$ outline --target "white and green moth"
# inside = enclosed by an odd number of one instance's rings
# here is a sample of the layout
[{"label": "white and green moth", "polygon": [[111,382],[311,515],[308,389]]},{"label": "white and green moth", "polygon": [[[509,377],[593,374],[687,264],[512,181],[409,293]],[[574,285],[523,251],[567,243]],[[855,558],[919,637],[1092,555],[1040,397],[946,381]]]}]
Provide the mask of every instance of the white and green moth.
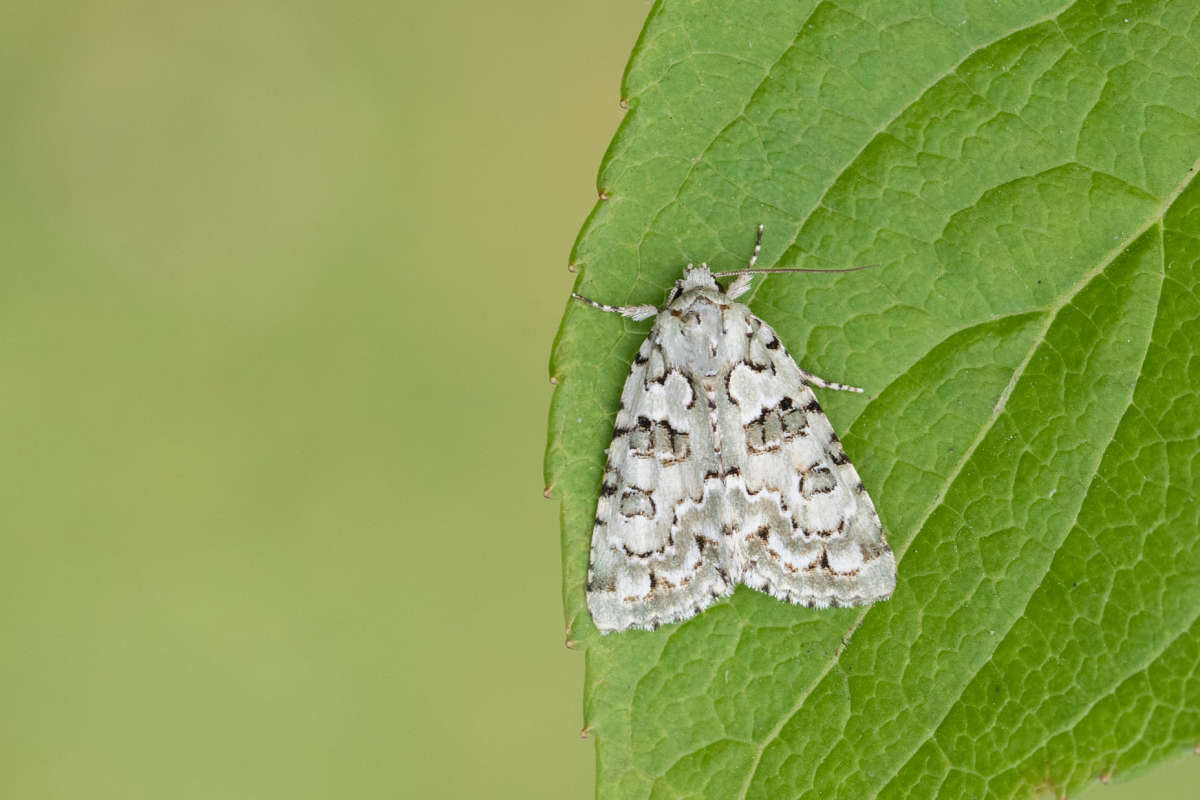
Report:
[{"label": "white and green moth", "polygon": [[[896,566],[875,507],[810,387],[859,392],[863,390],[827,381],[798,367],[772,328],[735,300],[749,289],[753,273],[820,270],[755,270],[763,232],[762,225],[747,269],[724,273],[690,265],[670,293],[664,310],[651,306],[613,307],[573,294],[588,305],[637,320],[656,318],[634,361],[622,393],[595,517],[586,596],[592,619],[602,632],[647,628],[690,618],[743,584],[789,602],[812,607],[864,605],[891,597],[896,581]],[[736,276],[725,291],[715,279]]]}]

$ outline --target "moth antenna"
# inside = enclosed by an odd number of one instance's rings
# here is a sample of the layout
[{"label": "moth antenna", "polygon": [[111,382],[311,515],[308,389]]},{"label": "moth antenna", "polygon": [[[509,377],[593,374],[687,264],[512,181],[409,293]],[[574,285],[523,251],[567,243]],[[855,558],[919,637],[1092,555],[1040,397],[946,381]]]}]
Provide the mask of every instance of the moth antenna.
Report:
[{"label": "moth antenna", "polygon": [[753,270],[757,261],[761,248],[765,227],[762,223],[758,225],[755,245],[747,267],[745,271]]},{"label": "moth antenna", "polygon": [[874,264],[849,268],[835,269],[781,268],[766,268],[756,269],[755,266],[760,253],[765,229],[765,224],[760,224],[757,229],[755,245],[747,267],[740,270],[713,273],[713,278],[737,276],[752,274],[801,273],[843,273],[859,271],[880,266],[879,264]]},{"label": "moth antenna", "polygon": [[844,273],[855,272],[880,267],[880,263],[847,268],[824,269],[812,268],[768,268],[750,269],[713,273],[714,278],[734,276],[748,274],[806,273]]}]

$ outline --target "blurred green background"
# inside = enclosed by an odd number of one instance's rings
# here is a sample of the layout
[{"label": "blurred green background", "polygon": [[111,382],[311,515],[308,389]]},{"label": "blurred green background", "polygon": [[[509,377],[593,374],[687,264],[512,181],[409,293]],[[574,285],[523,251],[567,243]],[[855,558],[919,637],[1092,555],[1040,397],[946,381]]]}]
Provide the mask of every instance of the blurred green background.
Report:
[{"label": "blurred green background", "polygon": [[[610,3],[149,3],[8,3],[0,27],[0,371],[0,509],[0,798],[591,797],[592,747],[578,738],[583,658],[563,648],[557,503],[541,499],[549,346],[572,281],[565,269],[570,244],[595,199],[594,172],[619,120],[619,76],[650,4],[645,0]],[[1200,765],[1181,761],[1100,797],[1191,797]]]}]

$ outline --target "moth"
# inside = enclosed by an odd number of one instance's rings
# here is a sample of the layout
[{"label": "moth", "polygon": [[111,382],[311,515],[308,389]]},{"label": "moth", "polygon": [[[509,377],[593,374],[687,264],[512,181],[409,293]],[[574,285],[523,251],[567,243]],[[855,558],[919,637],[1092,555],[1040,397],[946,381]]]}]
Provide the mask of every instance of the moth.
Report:
[{"label": "moth", "polygon": [[[596,626],[605,633],[633,628],[649,629],[690,618],[743,584],[791,603],[817,608],[862,605],[889,598],[896,584],[896,565],[872,501],[811,388],[862,392],[860,388],[827,381],[799,367],[772,328],[735,299],[747,292],[754,273],[833,270],[755,269],[764,230],[760,225],[753,253],[746,269],[714,274],[706,264],[688,266],[667,297],[666,307],[605,305],[573,293],[574,298],[597,309],[641,321],[654,316],[653,326],[637,353],[622,392],[596,512],[588,569],[587,604]],[[724,291],[716,280],[735,277]]]}]

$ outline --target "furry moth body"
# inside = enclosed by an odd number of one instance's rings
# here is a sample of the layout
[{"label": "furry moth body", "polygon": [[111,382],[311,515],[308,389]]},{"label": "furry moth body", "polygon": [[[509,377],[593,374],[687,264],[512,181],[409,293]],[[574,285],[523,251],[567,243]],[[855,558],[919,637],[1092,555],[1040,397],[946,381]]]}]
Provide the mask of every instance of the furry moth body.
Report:
[{"label": "furry moth body", "polygon": [[[637,354],[622,392],[593,529],[587,587],[588,610],[602,633],[636,628],[650,629],[694,616],[741,583],[792,603],[813,607],[862,605],[889,598],[895,588],[896,566],[873,504],[810,387],[863,391],[826,381],[798,367],[772,328],[735,299],[747,291],[762,237],[762,228],[748,270],[715,275],[704,265],[686,270],[661,311],[653,306],[611,307],[574,295],[591,306],[637,319],[656,318]],[[715,277],[738,276],[723,292]]]}]

